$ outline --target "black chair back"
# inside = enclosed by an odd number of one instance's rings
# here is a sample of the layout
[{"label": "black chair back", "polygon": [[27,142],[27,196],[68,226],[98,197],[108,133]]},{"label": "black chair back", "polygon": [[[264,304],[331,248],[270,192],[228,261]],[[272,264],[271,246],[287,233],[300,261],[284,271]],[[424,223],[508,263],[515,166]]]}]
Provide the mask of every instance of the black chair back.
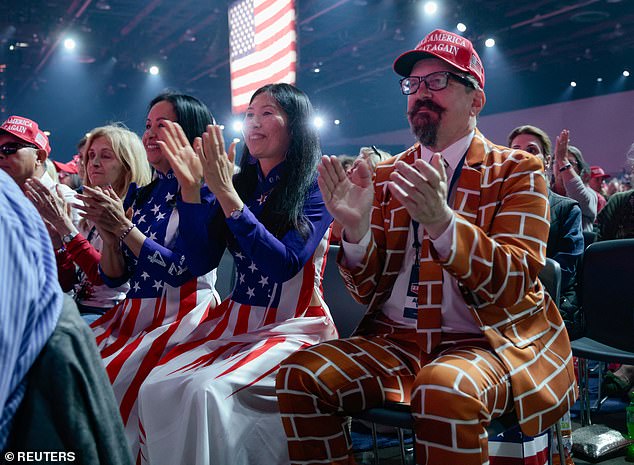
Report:
[{"label": "black chair back", "polygon": [[584,249],[596,241],[597,237],[597,233],[596,233],[592,231],[583,231],[582,233],[584,241]]},{"label": "black chair back", "polygon": [[349,293],[338,270],[336,259],[340,249],[339,245],[331,245],[328,250],[327,259],[322,285],[324,292],[324,299],[329,308],[341,338],[349,337],[359,324],[366,312],[366,306],[362,305],[355,301]]},{"label": "black chair back", "polygon": [[580,303],[586,319],[587,337],[622,350],[634,352],[634,239],[621,239],[597,242],[590,245],[584,253],[584,261],[581,273],[579,292]]}]

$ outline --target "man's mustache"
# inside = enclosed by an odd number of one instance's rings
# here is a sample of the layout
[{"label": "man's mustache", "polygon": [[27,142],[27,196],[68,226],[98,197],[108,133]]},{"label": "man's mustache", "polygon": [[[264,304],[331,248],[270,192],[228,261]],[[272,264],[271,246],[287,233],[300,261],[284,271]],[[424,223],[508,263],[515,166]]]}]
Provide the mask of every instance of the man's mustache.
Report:
[{"label": "man's mustache", "polygon": [[411,110],[406,113],[410,118],[423,108],[425,108],[441,115],[446,110],[441,106],[428,98],[424,100],[417,100],[414,105],[414,106]]}]

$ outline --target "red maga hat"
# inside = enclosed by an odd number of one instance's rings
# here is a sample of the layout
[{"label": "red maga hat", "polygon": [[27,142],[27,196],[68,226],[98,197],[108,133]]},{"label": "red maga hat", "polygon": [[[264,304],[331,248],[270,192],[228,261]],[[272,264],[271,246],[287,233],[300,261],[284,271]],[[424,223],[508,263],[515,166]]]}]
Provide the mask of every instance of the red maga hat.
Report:
[{"label": "red maga hat", "polygon": [[477,81],[482,89],[484,87],[485,79],[485,75],[481,60],[474,48],[472,43],[467,39],[457,34],[440,29],[436,29],[427,35],[414,49],[404,53],[395,60],[393,67],[397,74],[405,77],[409,76],[415,63],[421,59],[427,57],[435,57],[440,59],[460,70],[473,76]]},{"label": "red maga hat", "polygon": [[66,163],[64,163],[57,161],[53,161],[53,163],[55,167],[57,172],[63,172],[71,174],[78,174],[78,170],[77,163],[74,159]]},{"label": "red maga hat", "polygon": [[51,150],[48,137],[39,128],[37,123],[27,118],[19,116],[10,116],[0,127],[0,131],[4,131],[11,134],[25,142],[32,144],[46,151],[48,155]]},{"label": "red maga hat", "polygon": [[590,168],[591,178],[607,178],[611,177],[611,176],[605,173],[603,169],[599,166],[591,166]]}]

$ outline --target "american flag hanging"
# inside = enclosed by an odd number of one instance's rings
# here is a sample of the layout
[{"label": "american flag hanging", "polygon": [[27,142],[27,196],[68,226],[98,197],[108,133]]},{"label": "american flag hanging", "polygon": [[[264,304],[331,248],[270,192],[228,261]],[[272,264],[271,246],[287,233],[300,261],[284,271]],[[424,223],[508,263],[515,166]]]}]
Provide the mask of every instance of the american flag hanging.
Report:
[{"label": "american flag hanging", "polygon": [[283,82],[294,84],[296,76],[296,40],[294,0],[238,0],[229,7],[231,89],[232,101],[232,112],[241,113],[247,108],[250,97],[257,89],[266,84]]}]

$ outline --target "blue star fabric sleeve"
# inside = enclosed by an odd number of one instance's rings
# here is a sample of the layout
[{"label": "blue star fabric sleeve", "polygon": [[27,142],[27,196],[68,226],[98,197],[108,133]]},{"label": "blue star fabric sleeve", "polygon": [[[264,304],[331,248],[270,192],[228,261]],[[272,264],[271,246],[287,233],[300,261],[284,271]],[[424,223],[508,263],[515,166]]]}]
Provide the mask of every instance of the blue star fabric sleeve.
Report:
[{"label": "blue star fabric sleeve", "polygon": [[[111,287],[117,287],[141,272],[152,277],[153,280],[162,281],[173,287],[179,287],[198,275],[189,270],[185,257],[187,253],[198,253],[187,248],[186,244],[190,242],[187,238],[181,237],[182,232],[196,231],[196,223],[198,219],[195,215],[180,215],[184,204],[177,194],[177,187],[176,180],[169,178],[161,182],[153,186],[150,200],[140,199],[143,194],[137,194],[143,190],[138,190],[133,208],[138,205],[138,209],[134,210],[133,221],[146,236],[138,257],[134,257],[127,247],[123,246],[126,266],[126,271],[123,276],[115,278],[108,277],[102,274],[104,282]],[[165,212],[165,205],[170,202],[178,208],[178,232],[175,239],[169,244],[163,244],[172,212],[172,206]],[[202,205],[207,211],[210,205],[214,203],[214,197],[205,186],[201,191]],[[130,203],[131,194],[129,193],[124,204]],[[162,220],[164,225],[155,227]],[[145,231],[146,223],[150,225]],[[167,203],[161,201],[165,197]]]},{"label": "blue star fabric sleeve", "polygon": [[[270,276],[274,281],[284,282],[296,275],[310,258],[332,222],[332,218],[326,209],[317,185],[315,182],[304,204],[303,213],[308,223],[308,236],[304,239],[297,230],[290,230],[280,240],[270,233],[246,204],[242,214],[238,219],[224,218],[230,232],[235,238],[242,252],[252,260],[260,270]],[[217,215],[225,216],[217,203],[212,205],[179,203],[179,211],[181,218],[181,236],[187,264],[191,272],[197,275],[202,274],[217,266],[226,245]]]},{"label": "blue star fabric sleeve", "polygon": [[191,273],[196,276],[201,276],[218,266],[226,245],[226,241],[219,221],[223,212],[213,196],[206,198],[199,204],[193,204],[180,201],[178,207],[180,217],[179,234],[179,240],[186,257],[185,261]]},{"label": "blue star fabric sleeve", "polygon": [[243,213],[238,219],[226,218],[227,225],[237,241],[242,251],[257,265],[258,269],[270,276],[274,280],[280,282],[287,281],[297,274],[311,257],[332,222],[332,218],[327,211],[318,186],[314,183],[308,195],[303,208],[303,214],[308,222],[309,232],[307,237],[303,238],[297,230],[290,230],[281,239],[277,238],[262,225],[249,208],[245,206]]},{"label": "blue star fabric sleeve", "polygon": [[[148,237],[144,242],[137,260],[136,266],[150,274],[155,279],[161,279],[171,286],[177,287],[182,285],[197,275],[191,272],[188,268],[186,261],[187,245],[188,241],[181,237],[181,232],[184,231],[196,230],[196,225],[187,222],[188,218],[181,217],[179,209],[179,233],[175,239],[174,246],[169,248],[162,245]],[[205,186],[201,191],[202,205],[210,205],[214,200],[213,196]],[[177,207],[184,203],[179,199],[176,203]]]}]

